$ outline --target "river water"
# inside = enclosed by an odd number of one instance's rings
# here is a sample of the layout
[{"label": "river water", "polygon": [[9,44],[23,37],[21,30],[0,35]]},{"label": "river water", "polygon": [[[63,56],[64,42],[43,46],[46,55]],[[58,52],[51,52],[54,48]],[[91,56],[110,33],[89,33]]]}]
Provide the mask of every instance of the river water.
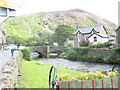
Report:
[{"label": "river water", "polygon": [[[65,59],[57,58],[53,58],[45,59],[47,58],[43,58],[41,59],[36,59],[44,63],[49,64],[56,66],[62,67],[74,70],[81,71],[79,70],[86,71],[92,71],[93,72],[98,71],[102,72],[103,71],[108,71],[112,70],[112,68],[115,66],[110,64],[97,63],[93,63],[80,61],[72,61]],[[32,54],[32,58],[34,58],[38,56],[38,54],[34,53]],[[118,68],[117,66],[114,70],[118,70]]]},{"label": "river water", "polygon": [[[114,65],[107,64],[93,63],[88,62],[76,61],[71,61],[66,59],[54,58],[55,59],[51,58],[53,59],[40,59],[38,60],[44,63],[49,64],[56,66],[58,66],[70,69],[80,71],[80,70],[85,71],[92,71],[93,72],[98,71],[102,72],[103,71],[108,71],[112,70],[112,69]],[[115,70],[118,70],[118,67],[116,67]]]}]

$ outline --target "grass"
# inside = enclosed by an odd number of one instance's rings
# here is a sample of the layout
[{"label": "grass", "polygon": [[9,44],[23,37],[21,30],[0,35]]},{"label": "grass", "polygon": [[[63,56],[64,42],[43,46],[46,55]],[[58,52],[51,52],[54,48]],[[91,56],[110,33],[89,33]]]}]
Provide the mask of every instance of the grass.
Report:
[{"label": "grass", "polygon": [[[42,63],[39,61],[22,61],[22,64],[20,72],[22,76],[21,76],[19,81],[17,85],[15,86],[18,88],[48,88],[48,83],[49,71],[52,65],[45,64],[43,65],[38,65],[35,63]],[[72,76],[76,76],[81,74],[85,72],[80,71],[76,71],[67,69],[65,68],[57,67],[59,71],[59,74],[70,74]]]}]

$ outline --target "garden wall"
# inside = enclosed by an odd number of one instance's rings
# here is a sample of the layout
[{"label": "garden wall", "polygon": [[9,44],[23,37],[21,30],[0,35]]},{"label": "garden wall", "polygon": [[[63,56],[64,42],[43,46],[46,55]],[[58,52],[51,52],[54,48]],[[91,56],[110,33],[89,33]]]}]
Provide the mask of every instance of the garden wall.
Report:
[{"label": "garden wall", "polygon": [[19,70],[20,64],[19,66],[21,59],[21,58],[20,54],[15,55],[17,56],[12,57],[10,61],[3,67],[1,72],[0,73],[0,90],[3,88],[14,88],[15,83],[17,83]]}]

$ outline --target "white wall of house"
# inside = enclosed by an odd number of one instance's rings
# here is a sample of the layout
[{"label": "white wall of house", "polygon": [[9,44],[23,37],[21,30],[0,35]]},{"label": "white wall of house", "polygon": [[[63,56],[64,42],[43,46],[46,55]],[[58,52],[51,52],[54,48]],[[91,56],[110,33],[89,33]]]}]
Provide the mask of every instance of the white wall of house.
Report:
[{"label": "white wall of house", "polygon": [[[108,42],[108,38],[103,38],[95,34],[93,35],[88,39],[90,43],[94,45],[94,44],[98,44]],[[95,36],[97,41],[94,41],[94,38]]]},{"label": "white wall of house", "polygon": [[102,28],[99,33],[100,35],[104,37],[108,37],[108,36],[105,30],[103,29],[105,28]]}]

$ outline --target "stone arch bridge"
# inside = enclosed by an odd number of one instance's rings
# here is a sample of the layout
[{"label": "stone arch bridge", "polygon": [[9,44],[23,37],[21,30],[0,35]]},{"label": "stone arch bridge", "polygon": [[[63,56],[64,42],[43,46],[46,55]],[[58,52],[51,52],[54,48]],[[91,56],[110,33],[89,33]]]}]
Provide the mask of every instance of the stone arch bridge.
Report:
[{"label": "stone arch bridge", "polygon": [[60,55],[63,51],[60,47],[56,46],[31,46],[28,48],[32,51],[34,51],[38,53],[40,57],[49,57],[51,53],[57,53],[55,54]]}]

